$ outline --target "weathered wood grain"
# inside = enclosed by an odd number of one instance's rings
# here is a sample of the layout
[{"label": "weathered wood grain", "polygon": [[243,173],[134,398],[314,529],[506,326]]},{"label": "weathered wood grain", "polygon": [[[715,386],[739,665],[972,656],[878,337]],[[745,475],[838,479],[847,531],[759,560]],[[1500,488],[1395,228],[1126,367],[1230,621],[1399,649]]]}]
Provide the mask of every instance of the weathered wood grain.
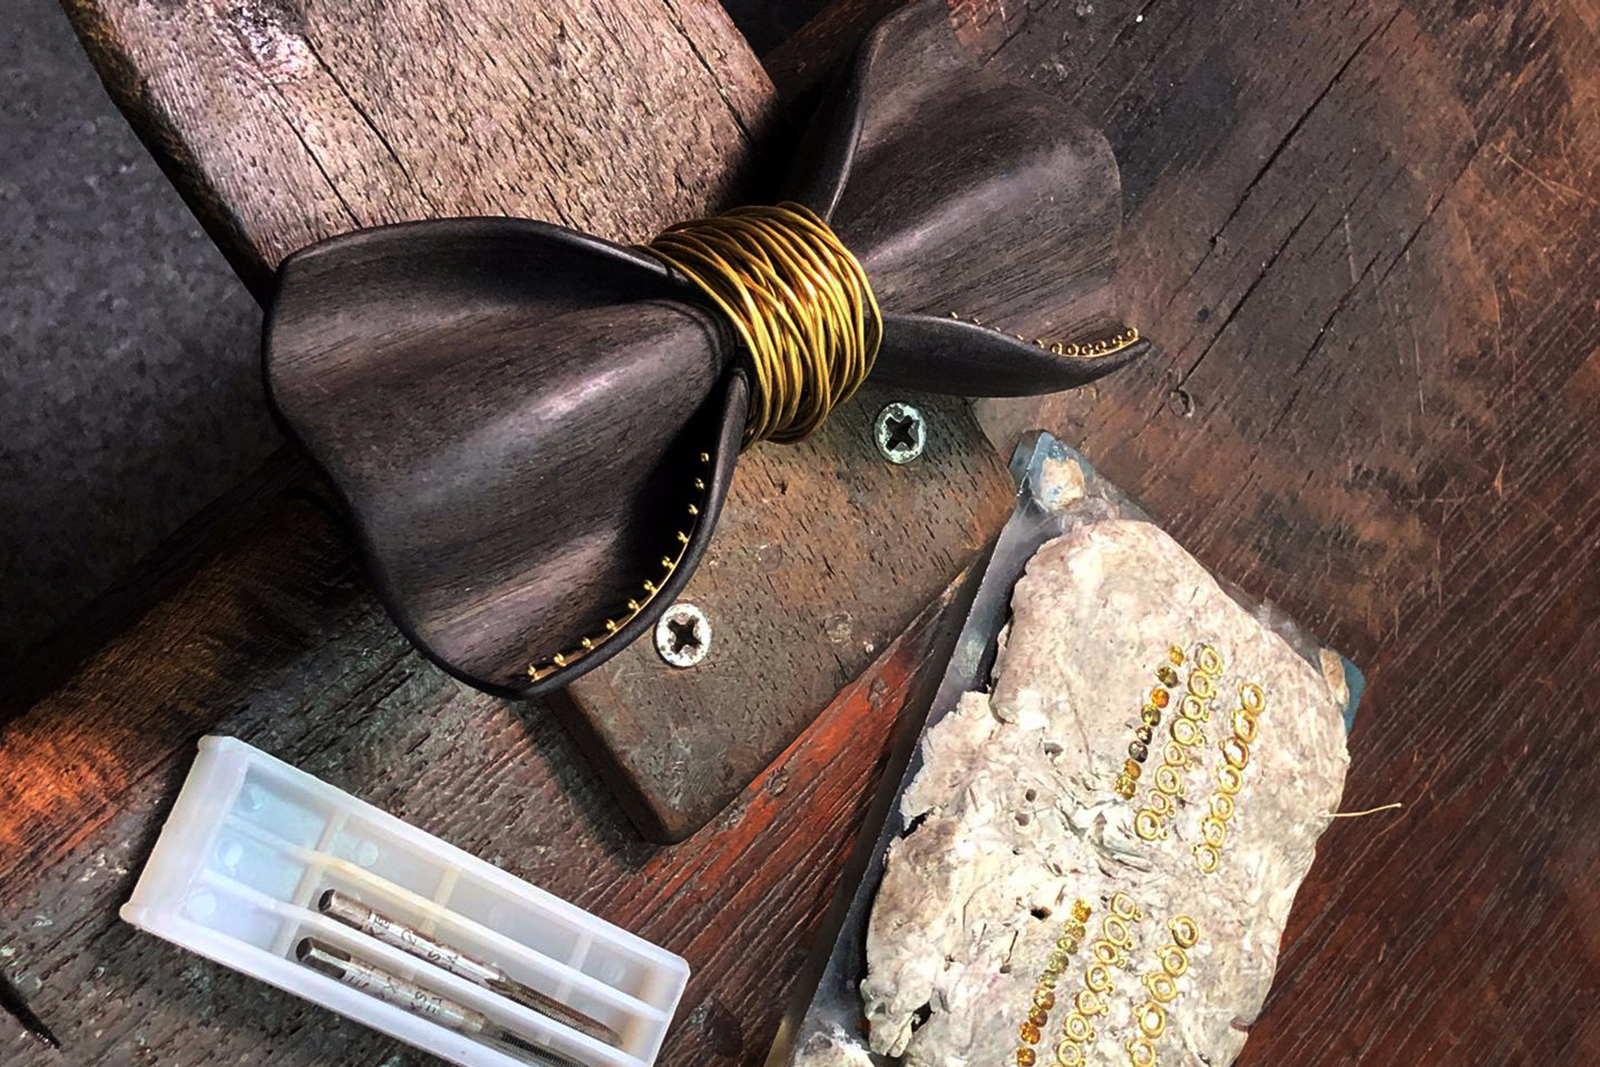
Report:
[{"label": "weathered wood grain", "polygon": [[1402,800],[1404,812],[1334,824],[1290,922],[1279,979],[1241,1064],[1539,1063],[1600,1061],[1600,1025],[1590,1007],[1600,982],[1594,833],[1600,742],[1576,696],[1600,682],[1600,443],[1593,429],[1600,393],[1600,149],[1600,11],[1591,3],[1452,4],[1416,1],[1350,5],[1097,3],[1085,18],[1069,3],[970,9],[964,37],[976,51],[1059,92],[1102,121],[1122,163],[1127,212],[1123,276],[1141,327],[1165,349],[1084,397],[1062,396],[1054,417],[1074,441],[1217,571],[1280,603],[1367,668],[1371,688],[1353,737],[1347,808]]},{"label": "weathered wood grain", "polygon": [[173,5],[111,0],[63,0],[65,8],[113,97],[253,292],[262,297],[272,270],[286,254],[322,238],[364,226],[434,217],[501,214],[550,220],[616,240],[648,240],[664,222],[696,215],[722,202],[737,190],[741,165],[771,114],[771,86],[719,8],[703,0],[652,0],[642,5],[606,0],[570,0],[547,4],[395,5],[376,0],[331,4],[307,0],[204,0]]},{"label": "weathered wood grain", "polygon": [[903,6],[905,0],[836,0],[803,24],[801,28],[762,57],[763,65],[782,97],[789,99],[799,98],[850,56],[861,43],[865,30]]},{"label": "weathered wood grain", "polygon": [[[1055,424],[1219,572],[1279,601],[1359,660],[1372,684],[1353,738],[1347,807],[1404,800],[1404,812],[1339,823],[1329,832],[1291,921],[1279,982],[1242,1061],[1257,1064],[1594,1062],[1600,1055],[1595,834],[1597,746],[1582,697],[1600,678],[1600,444],[1592,430],[1600,388],[1600,252],[1598,14],[1591,3],[1299,5],[1284,3],[1151,4],[1101,0],[1081,19],[1073,0],[1024,6],[962,0],[964,38],[981,56],[1065,95],[1105,124],[1121,159],[1128,210],[1124,257],[1138,324],[1165,349],[1095,391],[1051,405]],[[0,734],[8,781],[23,767],[46,768],[0,799],[7,859],[0,878],[6,968],[57,1024],[98,995],[88,1028],[66,1035],[132,1063],[420,1062],[420,1057],[134,935],[111,921],[184,762],[168,758],[118,761],[152,732],[198,736],[200,706],[253,707],[294,682],[283,665],[259,690],[229,692],[225,642],[108,651],[93,708],[74,690]],[[619,920],[650,909],[650,934],[689,952],[698,972],[663,1063],[749,1063],[765,1042],[864,795],[881,718],[832,717],[821,724],[706,839],[663,853],[637,843],[548,718],[535,716],[536,742],[502,725],[492,707],[483,745],[504,737],[523,745],[484,759],[495,780],[463,821],[459,842],[559,888],[597,886],[580,900]],[[300,698],[284,728],[344,712],[364,743],[324,753],[334,734],[313,732],[282,752],[435,830],[480,787],[427,770],[410,784],[390,761],[428,729],[460,730],[461,710],[430,723],[396,707],[440,680],[393,670]],[[151,727],[115,702],[119,667],[164,647],[219,671],[195,698],[149,697],[172,708]],[[323,611],[324,626],[354,634],[379,664],[405,652],[369,604]],[[262,632],[283,660],[323,645],[287,605]],[[204,599],[225,619],[231,603],[269,594],[212,587]],[[55,1062],[17,1039],[1,1047],[25,1065]],[[364,603],[330,574],[320,594],[334,603]],[[243,720],[245,736],[274,745],[261,718]],[[549,837],[532,823],[551,810]]]}]

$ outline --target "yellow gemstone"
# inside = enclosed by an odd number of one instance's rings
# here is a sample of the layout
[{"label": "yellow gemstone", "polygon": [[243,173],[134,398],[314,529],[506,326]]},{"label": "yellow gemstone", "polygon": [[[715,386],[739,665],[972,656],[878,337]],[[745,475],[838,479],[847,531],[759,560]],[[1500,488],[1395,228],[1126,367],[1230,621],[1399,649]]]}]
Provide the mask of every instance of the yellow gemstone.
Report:
[{"label": "yellow gemstone", "polygon": [[1061,938],[1056,942],[1057,949],[1069,955],[1077,952],[1080,943],[1077,937],[1069,935]]},{"label": "yellow gemstone", "polygon": [[1019,1035],[1023,1041],[1029,1044],[1036,1044],[1040,1041],[1041,1033],[1039,1027],[1031,1021],[1022,1023],[1019,1029]]},{"label": "yellow gemstone", "polygon": [[1185,660],[1185,655],[1183,650],[1178,646],[1174,645],[1169,648],[1168,653],[1168,657],[1170,662],[1175,665],[1182,665]]},{"label": "yellow gemstone", "polygon": [[1132,780],[1137,781],[1142,772],[1142,766],[1135,760],[1130,758],[1125,761],[1124,770],[1124,775]]},{"label": "yellow gemstone", "polygon": [[1016,1059],[1019,1067],[1034,1067],[1037,1061],[1036,1054],[1032,1048],[1022,1047],[1017,1050]]},{"label": "yellow gemstone", "polygon": [[1033,996],[1033,1002],[1036,1007],[1041,1008],[1047,1011],[1054,1007],[1056,1000],[1054,993],[1047,989],[1035,989]]},{"label": "yellow gemstone", "polygon": [[1072,910],[1072,915],[1074,920],[1080,923],[1086,922],[1092,914],[1092,909],[1087,903],[1081,900],[1077,900],[1074,904]]},{"label": "yellow gemstone", "polygon": [[1160,709],[1152,705],[1145,705],[1141,712],[1141,717],[1144,723],[1152,727],[1159,725],[1161,717]]}]

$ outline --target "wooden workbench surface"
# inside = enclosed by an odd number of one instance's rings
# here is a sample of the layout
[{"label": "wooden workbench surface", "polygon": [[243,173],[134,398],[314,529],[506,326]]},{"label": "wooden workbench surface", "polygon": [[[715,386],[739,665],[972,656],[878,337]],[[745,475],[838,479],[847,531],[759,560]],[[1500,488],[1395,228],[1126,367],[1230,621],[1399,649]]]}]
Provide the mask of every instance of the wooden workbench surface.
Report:
[{"label": "wooden workbench surface", "polygon": [[[1370,688],[1353,737],[1347,809],[1401,800],[1403,811],[1333,824],[1294,909],[1276,984],[1242,1064],[1600,1062],[1600,896],[1600,737],[1584,699],[1600,678],[1600,179],[1600,9],[1590,2],[1293,4],[1283,0],[1206,4],[960,1],[954,15],[973,54],[1068,97],[1104,125],[1122,163],[1127,211],[1124,279],[1138,323],[1160,351],[1091,392],[1052,399],[1046,418],[1218,572],[1279,603],[1366,668]],[[341,538],[311,504],[273,504],[270,520],[298,530],[294,552],[245,561],[296,597],[229,585],[226,571],[200,570],[185,588],[211,611],[154,647],[139,634],[161,624],[161,604],[0,735],[0,961],[84,1064],[423,1064],[427,1057],[136,933],[115,920],[201,733],[230,731],[687,956],[696,972],[661,1063],[673,1067],[758,1063],[860,815],[900,692],[924,652],[912,636],[849,693],[711,828],[675,849],[643,845],[549,715],[469,693],[417,661],[358,583],[325,565]],[[780,90],[859,34],[872,4],[846,0],[772,60]],[[165,655],[216,681],[249,667],[253,689],[118,694],[115,683],[134,657]],[[5,1033],[0,1059],[30,1067],[60,1061]],[[450,759],[421,765],[406,756],[449,736]],[[357,662],[318,663],[333,642],[363,650]],[[996,407],[990,425],[1027,414]]]}]

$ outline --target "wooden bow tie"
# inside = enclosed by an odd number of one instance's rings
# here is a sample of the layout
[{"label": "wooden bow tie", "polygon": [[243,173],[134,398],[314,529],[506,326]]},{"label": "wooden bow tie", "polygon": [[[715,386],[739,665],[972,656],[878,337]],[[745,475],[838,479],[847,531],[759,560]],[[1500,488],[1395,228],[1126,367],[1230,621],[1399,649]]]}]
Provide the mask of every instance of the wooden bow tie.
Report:
[{"label": "wooden bow tie", "polygon": [[[288,428],[322,467],[347,503],[379,592],[398,625],[434,661],[469,684],[500,695],[529,696],[567,684],[649,629],[690,577],[711,535],[753,413],[788,406],[820,416],[857,381],[837,369],[851,359],[791,346],[811,394],[780,393],[760,368],[765,326],[806,337],[807,286],[768,270],[776,245],[729,267],[750,289],[721,301],[674,256],[620,245],[551,224],[506,217],[425,221],[362,231],[314,245],[284,260],[266,323],[263,361],[271,400]],[[1112,284],[1121,206],[1115,165],[1106,144],[1050,97],[973,70],[949,45],[944,27],[900,16],[879,27],[821,107],[796,158],[783,198],[827,232],[793,255],[817,263],[836,243],[865,274],[881,331],[866,363],[874,378],[929,391],[976,396],[1026,395],[1077,387],[1124,365],[1147,347],[1122,321]],[[870,328],[865,302],[834,312],[837,335]],[[1056,298],[1046,307],[1027,297],[1044,277]]]}]

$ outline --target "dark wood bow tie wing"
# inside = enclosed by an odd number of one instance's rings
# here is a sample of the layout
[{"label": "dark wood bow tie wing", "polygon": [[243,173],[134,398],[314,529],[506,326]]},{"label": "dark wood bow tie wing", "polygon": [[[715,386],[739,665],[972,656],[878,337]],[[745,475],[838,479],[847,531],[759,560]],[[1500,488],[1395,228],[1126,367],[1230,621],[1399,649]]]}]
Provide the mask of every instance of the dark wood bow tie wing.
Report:
[{"label": "dark wood bow tie wing", "polygon": [[[1113,278],[1121,214],[1120,183],[1115,159],[1103,136],[1082,117],[1049,95],[979,70],[956,51],[945,3],[913,4],[878,26],[821,108],[790,179],[790,196],[823,215],[864,266],[885,313],[885,331],[873,378],[935,391],[981,396],[1034,394],[1076,387],[1113,371],[1144,351],[1143,342],[1128,343]],[[1079,354],[1073,350],[1121,338],[1109,354]]]},{"label": "dark wood bow tie wing", "polygon": [[294,255],[283,264],[263,350],[268,389],[281,418],[328,474],[348,505],[381,594],[401,627],[434,660],[466,681],[489,691],[523,695],[561,684],[605,659],[652,624],[693,570],[720,508],[745,423],[748,394],[743,373],[730,367],[729,332],[650,257],[556,227],[511,219],[465,219],[381,228],[326,242]]}]

